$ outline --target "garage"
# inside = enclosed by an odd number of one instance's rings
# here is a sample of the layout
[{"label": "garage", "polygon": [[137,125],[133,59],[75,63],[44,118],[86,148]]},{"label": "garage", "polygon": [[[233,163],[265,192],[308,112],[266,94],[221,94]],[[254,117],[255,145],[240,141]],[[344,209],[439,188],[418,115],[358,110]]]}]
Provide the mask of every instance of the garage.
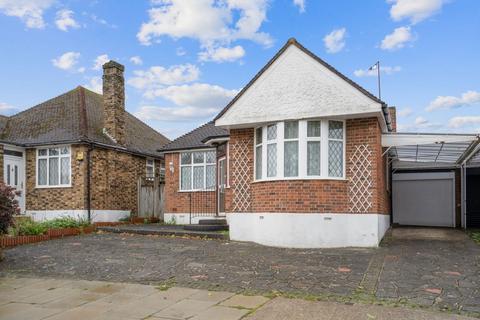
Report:
[{"label": "garage", "polygon": [[455,176],[454,172],[417,172],[413,173],[396,173],[392,175],[392,195],[393,223],[398,225],[419,226],[455,227]]},{"label": "garage", "polygon": [[480,201],[478,196],[480,188],[480,134],[447,134],[425,133],[388,133],[382,135],[382,144],[387,160],[391,191],[392,220],[393,225],[410,226],[479,228],[480,224]]}]

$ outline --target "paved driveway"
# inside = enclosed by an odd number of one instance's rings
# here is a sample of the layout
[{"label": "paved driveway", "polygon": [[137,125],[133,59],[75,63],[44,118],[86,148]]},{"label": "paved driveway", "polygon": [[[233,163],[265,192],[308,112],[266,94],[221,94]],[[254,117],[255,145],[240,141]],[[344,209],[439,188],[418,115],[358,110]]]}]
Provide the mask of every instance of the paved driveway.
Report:
[{"label": "paved driveway", "polygon": [[382,248],[374,249],[288,249],[272,248],[248,243],[130,235],[101,234],[73,237],[13,248],[5,251],[6,260],[0,264],[0,275],[42,276],[60,278],[145,283],[163,283],[196,288],[264,293],[275,290],[293,294],[306,295],[349,297],[353,300],[376,298],[418,305],[480,312],[480,248],[458,231],[452,231],[458,240],[445,237],[423,239],[402,237],[402,232],[389,237]]}]

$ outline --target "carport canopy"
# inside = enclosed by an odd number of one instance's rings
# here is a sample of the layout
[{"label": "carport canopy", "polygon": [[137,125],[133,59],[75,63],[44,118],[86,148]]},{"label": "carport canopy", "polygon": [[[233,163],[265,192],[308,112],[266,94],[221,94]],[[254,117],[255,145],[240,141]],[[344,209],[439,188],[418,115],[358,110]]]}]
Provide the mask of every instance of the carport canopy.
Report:
[{"label": "carport canopy", "polygon": [[387,133],[382,135],[382,146],[388,149],[384,153],[388,153],[390,157],[398,163],[410,164],[415,163],[418,165],[449,166],[454,167],[462,165],[480,163],[480,135],[476,134],[448,134],[426,133],[405,133]]}]

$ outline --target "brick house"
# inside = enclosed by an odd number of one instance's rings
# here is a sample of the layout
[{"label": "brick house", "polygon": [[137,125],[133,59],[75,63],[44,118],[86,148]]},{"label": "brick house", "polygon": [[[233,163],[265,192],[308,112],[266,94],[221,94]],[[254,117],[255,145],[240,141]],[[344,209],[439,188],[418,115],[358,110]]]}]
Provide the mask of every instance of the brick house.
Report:
[{"label": "brick house", "polygon": [[480,188],[480,134],[396,133],[396,108],[390,107],[305,48],[294,39],[290,39],[265,66],[212,121],[178,138],[162,148],[165,158],[165,219],[182,224],[194,224],[206,216],[224,216],[228,221],[231,239],[283,247],[376,247],[392,224],[437,227],[480,227],[480,202],[477,195]]},{"label": "brick house", "polygon": [[139,177],[158,175],[163,165],[163,157],[157,150],[169,141],[168,139],[129,113],[125,109],[124,76],[124,67],[113,60],[103,65],[103,95],[95,93],[80,86],[59,96],[9,117],[0,116],[0,165],[3,169],[3,181],[20,191],[19,201],[22,213],[32,216],[36,220],[50,219],[61,216],[90,218],[94,221],[115,221],[137,211],[137,182]]},{"label": "brick house", "polygon": [[169,143],[162,149],[166,162],[165,220],[173,219],[178,223],[194,223],[204,215],[196,212],[213,212],[227,217],[232,240],[254,241],[262,244],[290,247],[376,246],[390,225],[390,198],[387,186],[387,165],[381,142],[382,133],[395,131],[395,110],[353,82],[302,46],[294,39],[290,39],[285,45],[225,108],[212,121]]}]

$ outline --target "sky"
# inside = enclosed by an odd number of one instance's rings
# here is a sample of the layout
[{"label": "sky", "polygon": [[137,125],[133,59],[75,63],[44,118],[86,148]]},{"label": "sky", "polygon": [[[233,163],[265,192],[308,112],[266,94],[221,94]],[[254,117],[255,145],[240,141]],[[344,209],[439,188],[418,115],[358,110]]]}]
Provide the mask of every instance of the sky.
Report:
[{"label": "sky", "polygon": [[0,114],[12,115],[81,85],[101,93],[102,64],[111,59],[125,65],[126,109],[169,138],[173,139],[212,119],[292,36],[307,48],[372,93],[378,95],[376,72],[368,69],[380,60],[382,98],[388,105],[397,107],[398,131],[443,132],[480,132],[480,1],[474,0],[216,0],[0,0]]}]

